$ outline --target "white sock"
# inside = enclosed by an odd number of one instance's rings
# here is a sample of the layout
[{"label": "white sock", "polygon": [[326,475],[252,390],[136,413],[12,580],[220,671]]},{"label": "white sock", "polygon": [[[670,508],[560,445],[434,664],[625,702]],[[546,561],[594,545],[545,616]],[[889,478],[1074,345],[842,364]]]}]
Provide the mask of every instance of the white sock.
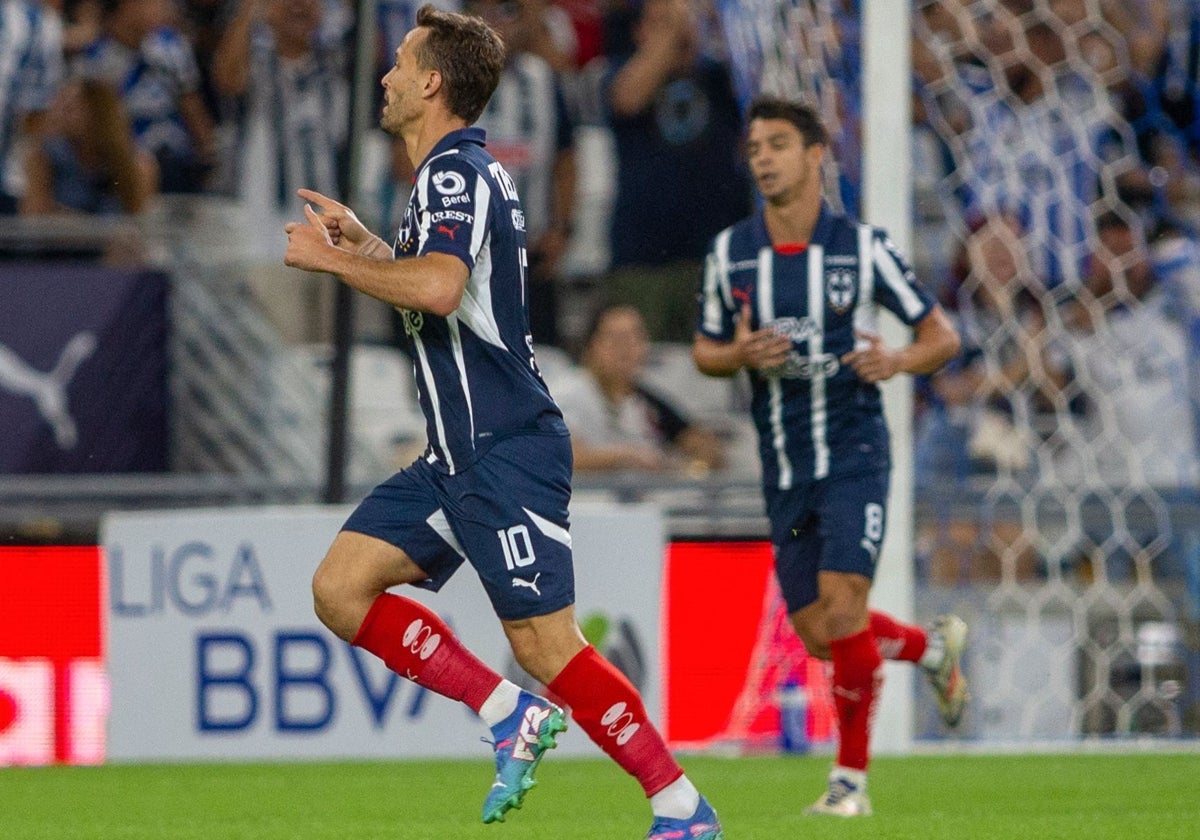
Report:
[{"label": "white sock", "polygon": [[843,767],[835,765],[830,774],[830,780],[832,781],[839,778],[844,779],[850,783],[860,792],[865,792],[867,783],[867,775],[866,771]]},{"label": "white sock", "polygon": [[479,715],[487,726],[492,727],[504,720],[515,711],[521,690],[517,685],[506,679],[502,680],[484,702],[479,711]]},{"label": "white sock", "polygon": [[650,802],[654,816],[676,819],[687,819],[695,813],[699,805],[700,795],[698,791],[685,774],[662,790],[650,797]]},{"label": "white sock", "polygon": [[927,645],[925,650],[918,662],[919,666],[927,671],[937,671],[943,663],[945,655],[945,640],[940,632],[930,631],[927,635]]}]

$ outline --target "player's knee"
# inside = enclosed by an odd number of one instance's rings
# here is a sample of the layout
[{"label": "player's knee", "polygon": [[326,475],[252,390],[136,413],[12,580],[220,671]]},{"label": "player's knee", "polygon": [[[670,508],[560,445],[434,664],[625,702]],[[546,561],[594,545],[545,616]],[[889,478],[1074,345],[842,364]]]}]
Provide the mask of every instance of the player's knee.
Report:
[{"label": "player's knee", "polygon": [[828,645],[828,639],[824,630],[823,622],[820,621],[820,614],[810,610],[803,613],[797,613],[792,616],[792,625],[804,645],[808,655],[821,660],[829,660],[831,656]]},{"label": "player's knee", "polygon": [[322,564],[313,575],[312,588],[314,611],[321,622],[337,635],[348,641],[354,637],[362,618],[362,611],[358,604],[362,599],[357,596],[351,583],[343,576],[338,574],[326,564]]}]

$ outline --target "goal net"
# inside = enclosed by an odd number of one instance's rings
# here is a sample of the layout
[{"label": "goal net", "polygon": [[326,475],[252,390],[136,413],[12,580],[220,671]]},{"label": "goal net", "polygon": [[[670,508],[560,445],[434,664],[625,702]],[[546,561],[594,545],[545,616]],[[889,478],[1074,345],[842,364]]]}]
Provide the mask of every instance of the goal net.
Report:
[{"label": "goal net", "polygon": [[[974,629],[966,669],[975,688],[973,707],[957,734],[972,739],[1023,743],[1103,736],[1200,736],[1200,469],[1196,425],[1200,279],[1200,249],[1192,226],[1200,218],[1194,141],[1152,74],[1186,59],[1165,37],[1158,52],[1144,40],[1148,22],[1119,16],[1096,0],[919,1],[914,4],[912,66],[895,70],[913,74],[914,268],[956,320],[964,338],[964,353],[940,374],[916,383],[915,441],[917,618],[957,611]],[[720,0],[718,7],[738,91],[743,100],[761,91],[800,97],[817,107],[837,141],[825,191],[832,203],[856,213],[862,137],[872,126],[861,122],[860,4],[847,0]],[[916,736],[946,736],[928,698],[918,698]],[[762,633],[771,635],[777,616],[768,615]]]}]

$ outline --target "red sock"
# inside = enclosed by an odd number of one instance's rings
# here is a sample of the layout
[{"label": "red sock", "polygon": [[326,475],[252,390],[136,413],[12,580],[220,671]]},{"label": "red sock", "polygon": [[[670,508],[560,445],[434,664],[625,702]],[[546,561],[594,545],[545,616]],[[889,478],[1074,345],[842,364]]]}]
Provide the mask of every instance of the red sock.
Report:
[{"label": "red sock", "polygon": [[882,687],[883,674],[881,657],[870,628],[856,634],[831,641],[829,645],[833,663],[833,692],[840,734],[837,762],[838,766],[865,771],[869,760],[869,739],[875,699]]},{"label": "red sock", "polygon": [[873,610],[869,613],[871,630],[880,653],[884,659],[917,662],[925,652],[927,644],[927,633],[922,627],[902,623],[886,613]]},{"label": "red sock", "polygon": [[501,677],[472,654],[437,615],[417,601],[385,593],[377,597],[357,633],[352,643],[380,657],[391,670],[439,694],[464,703],[477,713],[486,699],[501,681]]},{"label": "red sock", "polygon": [[547,687],[571,707],[573,718],[593,741],[640,783],[648,796],[652,796],[683,775],[682,769],[668,750],[660,734],[649,719],[640,696],[624,675],[599,654],[591,645],[577,654],[551,682]]}]

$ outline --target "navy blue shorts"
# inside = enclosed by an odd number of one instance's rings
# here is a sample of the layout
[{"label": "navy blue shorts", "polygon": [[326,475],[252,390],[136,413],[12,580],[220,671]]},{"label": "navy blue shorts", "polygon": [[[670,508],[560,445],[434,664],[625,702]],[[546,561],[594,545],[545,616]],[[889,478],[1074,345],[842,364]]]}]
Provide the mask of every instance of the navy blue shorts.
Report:
[{"label": "navy blue shorts", "polygon": [[574,581],[568,511],[572,462],[569,436],[529,434],[501,439],[468,468],[454,475],[443,474],[422,458],[375,488],[350,516],[342,529],[374,536],[401,549],[430,577],[417,585],[437,592],[465,560],[475,568],[498,617],[509,621],[552,613],[575,602]]},{"label": "navy blue shorts", "polygon": [[873,579],[881,543],[884,536],[889,475],[885,470],[868,474],[820,480],[785,491],[768,490],[766,500],[775,557],[775,571],[790,614],[818,599],[818,571],[854,573]]}]

